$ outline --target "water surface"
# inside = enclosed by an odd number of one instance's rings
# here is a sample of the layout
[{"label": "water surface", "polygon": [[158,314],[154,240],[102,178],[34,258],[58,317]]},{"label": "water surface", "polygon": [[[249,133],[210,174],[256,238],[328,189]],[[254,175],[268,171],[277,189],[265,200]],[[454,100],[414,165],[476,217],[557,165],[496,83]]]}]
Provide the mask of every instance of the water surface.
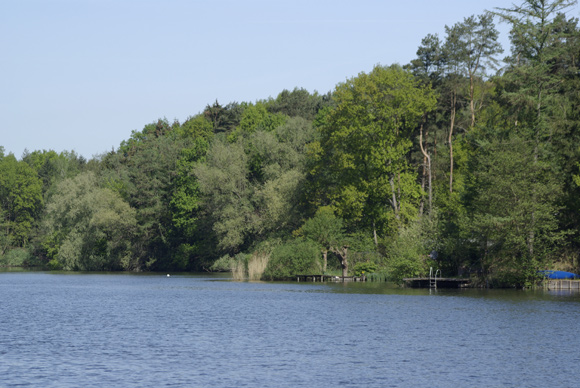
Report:
[{"label": "water surface", "polygon": [[222,277],[186,275],[181,276],[117,274],[63,274],[24,272],[20,273],[0,273],[0,386],[69,387],[177,387],[188,386],[211,387],[407,387],[416,386],[565,387],[577,386],[580,361],[579,345],[580,294],[568,291],[458,290],[434,291],[393,288],[381,283],[354,283],[348,284],[235,282]]}]

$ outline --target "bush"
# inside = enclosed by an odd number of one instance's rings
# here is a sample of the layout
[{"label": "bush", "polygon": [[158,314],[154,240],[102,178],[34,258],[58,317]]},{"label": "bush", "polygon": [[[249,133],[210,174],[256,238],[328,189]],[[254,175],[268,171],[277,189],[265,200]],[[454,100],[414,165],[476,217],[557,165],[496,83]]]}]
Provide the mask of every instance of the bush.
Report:
[{"label": "bush", "polygon": [[266,267],[262,278],[268,280],[284,280],[289,279],[298,274],[316,274],[322,272],[321,258],[321,254],[319,246],[311,241],[298,240],[294,240],[275,248]]},{"label": "bush", "polygon": [[224,255],[214,262],[210,268],[209,269],[214,272],[230,272],[233,268],[235,263],[235,259],[228,255]]},{"label": "bush", "polygon": [[0,265],[8,267],[21,267],[27,265],[27,262],[30,260],[31,256],[29,251],[25,249],[21,248],[17,248],[10,250],[4,255],[0,259]]},{"label": "bush", "polygon": [[63,268],[62,264],[56,259],[52,259],[48,262],[48,266],[50,270],[62,270]]},{"label": "bush", "polygon": [[396,282],[400,282],[404,277],[417,277],[428,274],[429,266],[435,266],[437,263],[427,259],[427,255],[429,251],[429,242],[423,229],[424,225],[416,222],[401,230],[395,239],[387,249],[387,264],[389,279]]},{"label": "bush", "polygon": [[366,275],[367,281],[376,282],[387,282],[388,280],[388,274],[386,271],[382,270],[381,271],[370,273]]},{"label": "bush", "polygon": [[378,267],[375,263],[371,262],[360,262],[355,265],[354,264],[353,270],[355,274],[355,276],[360,276],[364,274],[368,274],[373,273],[378,269]]}]

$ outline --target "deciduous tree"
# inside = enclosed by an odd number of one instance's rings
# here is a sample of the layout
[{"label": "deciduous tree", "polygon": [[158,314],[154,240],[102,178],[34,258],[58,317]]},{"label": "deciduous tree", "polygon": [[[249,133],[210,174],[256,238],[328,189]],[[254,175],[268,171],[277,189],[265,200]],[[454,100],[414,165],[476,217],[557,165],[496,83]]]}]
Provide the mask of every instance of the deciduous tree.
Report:
[{"label": "deciduous tree", "polygon": [[337,107],[328,111],[319,128],[322,136],[318,158],[321,170],[325,170],[325,177],[330,178],[327,196],[336,207],[338,214],[351,225],[362,224],[375,230],[379,223],[384,231],[390,212],[393,221],[413,217],[416,213],[415,206],[420,195],[420,188],[407,162],[407,155],[412,146],[411,133],[417,126],[422,116],[435,107],[435,96],[430,87],[420,85],[413,75],[398,66],[385,67],[377,65],[369,74],[363,73],[337,86],[333,96]]}]

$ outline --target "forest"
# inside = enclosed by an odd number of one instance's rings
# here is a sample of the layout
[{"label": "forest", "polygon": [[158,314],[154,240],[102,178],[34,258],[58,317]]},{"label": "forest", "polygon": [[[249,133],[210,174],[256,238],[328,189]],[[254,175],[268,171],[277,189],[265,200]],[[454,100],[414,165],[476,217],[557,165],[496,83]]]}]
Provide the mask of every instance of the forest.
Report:
[{"label": "forest", "polygon": [[[420,42],[415,59],[407,64],[380,65],[340,83],[326,95],[297,88],[254,102],[210,102],[203,111],[180,122],[160,119],[136,131],[115,150],[87,160],[73,151],[27,150],[20,159],[0,148],[0,267],[25,266],[77,271],[231,271],[236,278],[275,280],[302,273],[367,274],[371,278],[400,282],[402,278],[429,274],[429,267],[440,269],[445,276],[470,276],[476,283],[500,287],[527,287],[537,282],[539,269],[580,270],[580,34],[578,19],[564,13],[577,2],[568,0],[525,0],[521,5],[470,16],[445,29],[445,37],[430,33]],[[503,53],[496,26],[500,22],[510,25],[511,52]]]}]

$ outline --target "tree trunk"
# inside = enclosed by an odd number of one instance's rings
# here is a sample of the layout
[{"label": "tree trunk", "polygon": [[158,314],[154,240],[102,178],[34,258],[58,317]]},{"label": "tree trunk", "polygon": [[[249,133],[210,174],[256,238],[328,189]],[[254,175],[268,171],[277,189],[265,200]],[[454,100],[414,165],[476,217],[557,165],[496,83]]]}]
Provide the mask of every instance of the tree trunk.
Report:
[{"label": "tree trunk", "polygon": [[327,250],[323,250],[322,252],[323,258],[323,273],[326,273],[327,267],[327,256],[328,252]]},{"label": "tree trunk", "polygon": [[[427,169],[426,168],[427,160],[425,156],[423,156],[422,171],[421,182],[421,186],[423,193],[425,190],[426,178],[427,172],[426,174]],[[419,214],[421,217],[424,213],[425,198],[423,197],[422,197],[420,203],[419,210]]]},{"label": "tree trunk", "polygon": [[[420,145],[421,151],[424,157],[424,161],[426,161],[426,164],[424,164],[424,170],[427,169],[428,177],[428,189],[429,215],[431,215],[432,209],[432,189],[431,166],[431,160],[430,156],[426,151],[425,147],[423,145],[423,126],[424,122],[422,122],[420,128]],[[424,190],[424,183],[423,188]]]},{"label": "tree trunk", "polygon": [[452,138],[456,113],[456,93],[455,90],[452,94],[451,104],[452,102],[451,111],[451,117],[449,135],[448,140],[449,144],[450,160],[450,173],[449,188],[451,194],[453,191],[453,164],[454,166],[453,157],[453,153]]},{"label": "tree trunk", "polygon": [[394,176],[391,176],[389,179],[390,184],[392,191],[392,206],[394,210],[396,219],[398,220],[399,218],[399,214],[398,210],[399,208],[397,204],[397,199],[395,187],[394,182]]},{"label": "tree trunk", "polygon": [[398,182],[397,189],[399,201],[398,202],[398,214],[400,214],[401,206],[401,197],[402,199],[401,192],[401,184],[400,180],[401,176],[400,172],[398,172]]},{"label": "tree trunk", "polygon": [[475,112],[474,91],[474,76],[470,71],[470,98],[471,128],[473,128],[475,124]]},{"label": "tree trunk", "polygon": [[[537,113],[537,120],[535,133],[534,158],[534,174],[536,171],[539,157],[540,127],[541,114],[542,98],[542,84],[540,83],[538,94]],[[528,248],[530,259],[533,259],[534,255],[535,233],[535,209],[533,209],[531,213],[531,226],[528,239]],[[535,186],[532,191],[532,202],[535,206],[537,200],[536,195],[536,191]]]},{"label": "tree trunk", "polygon": [[348,246],[344,246],[341,248],[336,250],[335,253],[338,255],[341,262],[342,272],[342,277],[344,277],[348,276],[348,267],[347,252],[349,247]]}]

